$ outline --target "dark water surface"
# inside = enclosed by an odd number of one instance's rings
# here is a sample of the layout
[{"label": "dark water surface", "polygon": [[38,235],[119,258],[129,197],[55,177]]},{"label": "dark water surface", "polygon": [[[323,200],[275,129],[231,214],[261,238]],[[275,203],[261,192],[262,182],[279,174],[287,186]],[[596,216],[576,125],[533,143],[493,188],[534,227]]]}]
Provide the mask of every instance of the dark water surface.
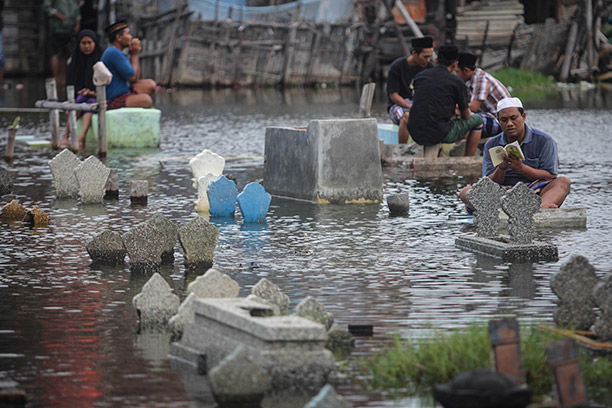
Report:
[{"label": "dark water surface", "polygon": [[[359,96],[355,89],[295,90],[282,93],[274,90],[185,90],[157,95],[157,103],[162,109],[162,149],[145,151],[110,151],[106,165],[120,168],[120,199],[86,207],[75,201],[55,201],[48,161],[55,153],[44,150],[18,152],[12,171],[16,174],[15,197],[28,208],[35,204],[48,211],[53,221],[50,227],[31,229],[20,223],[0,223],[0,373],[19,381],[30,397],[29,407],[206,407],[192,400],[181,375],[169,366],[166,337],[137,333],[136,315],[130,303],[147,279],[131,275],[127,266],[108,268],[91,267],[84,243],[107,228],[122,233],[159,211],[181,225],[196,215],[192,205],[196,197],[187,160],[206,147],[227,158],[225,173],[237,178],[239,187],[262,176],[265,126],[304,126],[310,119],[355,117]],[[559,246],[559,263],[510,264],[455,249],[454,240],[467,226],[447,218],[463,211],[455,192],[467,181],[408,181],[401,170],[385,172],[385,194],[410,191],[411,216],[390,218],[385,205],[320,205],[274,199],[265,226],[244,226],[238,214],[233,221],[213,221],[220,230],[214,265],[240,283],[242,296],[262,277],[272,280],[290,296],[294,305],[308,295],[315,297],[334,313],[337,323],[372,322],[375,326],[375,337],[357,340],[356,357],[381,348],[395,331],[405,336],[428,336],[433,328],[460,327],[503,315],[517,315],[522,323],[550,322],[555,298],[549,287],[549,278],[573,254],[585,255],[602,275],[612,270],[612,203],[612,156],[609,152],[612,139],[612,93],[601,90],[568,93],[528,106],[528,123],[552,134],[559,143],[561,171],[574,181],[566,206],[588,208],[588,229],[541,232],[539,238]],[[414,399],[397,401],[347,385],[338,388],[357,407],[408,406],[431,406],[430,401]],[[42,84],[33,81],[22,91],[6,90],[0,99],[4,106],[31,106],[42,93]],[[130,179],[149,179],[150,191],[148,207],[131,208],[126,193]],[[182,296],[193,275],[186,276],[178,248],[175,265],[161,271]],[[20,133],[48,137],[46,115],[25,115]],[[375,116],[387,123],[383,100],[376,101]],[[1,114],[0,125],[6,127],[13,115]],[[3,196],[0,205],[14,197]]]}]

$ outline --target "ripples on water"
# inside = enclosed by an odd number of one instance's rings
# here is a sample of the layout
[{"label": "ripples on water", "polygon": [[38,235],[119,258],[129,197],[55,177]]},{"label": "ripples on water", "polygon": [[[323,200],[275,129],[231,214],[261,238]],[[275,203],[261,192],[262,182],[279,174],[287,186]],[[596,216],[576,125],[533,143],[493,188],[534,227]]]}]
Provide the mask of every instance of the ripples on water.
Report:
[{"label": "ripples on water", "polygon": [[[157,97],[163,109],[161,150],[110,152],[106,165],[120,168],[121,199],[87,207],[75,201],[55,201],[47,162],[54,154],[46,151],[18,152],[15,162],[15,197],[27,207],[37,204],[50,213],[53,222],[50,227],[31,229],[20,223],[0,223],[0,371],[21,383],[31,397],[31,406],[83,407],[88,406],[193,406],[180,375],[171,369],[166,359],[167,338],[137,333],[131,301],[147,279],[130,274],[128,267],[92,267],[83,244],[107,228],[122,233],[159,211],[181,225],[194,217],[193,202],[195,195],[187,160],[206,147],[228,158],[225,172],[238,180],[239,188],[262,177],[265,126],[304,126],[312,118],[355,117],[359,93],[352,89],[318,91],[211,91],[185,90]],[[265,226],[244,226],[238,214],[234,220],[213,220],[220,231],[214,266],[240,282],[242,296],[263,276],[278,284],[296,303],[311,294],[333,312],[338,323],[374,322],[375,337],[357,340],[356,356],[381,348],[392,333],[399,332],[406,336],[426,336],[434,328],[451,328],[488,320],[494,316],[514,314],[523,322],[551,321],[554,297],[549,288],[549,277],[573,254],[584,254],[602,273],[612,271],[610,231],[611,226],[612,157],[608,154],[612,120],[611,110],[600,109],[602,95],[593,110],[528,110],[528,122],[554,135],[559,144],[561,171],[574,181],[566,206],[589,208],[588,229],[540,233],[540,238],[558,245],[561,260],[556,263],[515,264],[503,263],[456,249],[453,241],[467,226],[447,219],[450,214],[463,212],[455,193],[466,181],[407,181],[399,171],[386,171],[385,194],[410,191],[411,216],[390,218],[384,204],[328,206],[274,199]],[[340,389],[357,406],[425,406],[428,402],[407,400],[397,403],[347,386]],[[130,207],[126,191],[130,179],[149,179],[150,191],[148,207]],[[181,295],[194,275],[185,276],[179,251],[174,265],[161,271]],[[26,115],[20,134],[47,135],[45,115]],[[375,106],[378,118],[387,122],[383,100]],[[5,100],[17,100],[23,107],[33,103],[7,96]],[[6,127],[12,117],[3,115],[1,124]]]}]

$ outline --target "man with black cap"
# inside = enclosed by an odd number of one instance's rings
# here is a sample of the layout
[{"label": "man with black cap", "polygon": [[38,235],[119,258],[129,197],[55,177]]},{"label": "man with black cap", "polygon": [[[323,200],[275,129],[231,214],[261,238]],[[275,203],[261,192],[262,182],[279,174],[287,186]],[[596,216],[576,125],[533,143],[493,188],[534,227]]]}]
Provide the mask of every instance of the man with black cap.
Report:
[{"label": "man with black cap", "polygon": [[482,137],[487,138],[495,135],[501,132],[499,124],[495,117],[497,110],[497,104],[500,100],[511,96],[509,92],[503,84],[491,75],[480,68],[476,67],[477,58],[474,54],[467,52],[463,52],[459,54],[457,74],[466,84],[468,88],[470,101],[469,106],[471,111],[479,114],[483,119],[483,132]]},{"label": "man with black cap", "polygon": [[[453,143],[467,136],[466,151],[466,156],[475,156],[481,134],[482,118],[471,113],[468,106],[467,89],[463,81],[453,74],[458,64],[458,51],[456,45],[441,46],[438,51],[438,65],[431,69],[426,70],[416,75],[413,81],[414,87],[414,98],[408,125],[408,129],[413,140],[417,143],[425,146],[425,155],[437,157],[440,143]],[[460,117],[455,118],[457,106]]]},{"label": "man with black cap", "polygon": [[407,57],[401,57],[395,60],[390,66],[387,83],[387,92],[389,101],[388,106],[389,115],[394,124],[399,125],[399,130],[398,135],[399,143],[406,143],[409,137],[407,126],[413,96],[412,81],[415,75],[427,68],[433,67],[431,60],[433,56],[433,39],[430,37],[419,37],[411,40],[412,47],[411,54]]},{"label": "man with black cap", "polygon": [[[155,92],[156,83],[150,79],[140,79],[140,70],[139,55],[142,50],[140,40],[132,37],[126,21],[119,21],[105,28],[110,44],[102,55],[101,60],[113,75],[111,83],[106,86],[106,95],[108,103],[107,109],[116,109],[124,107],[141,107],[148,108],[153,105],[151,95]],[[130,56],[129,58],[122,52],[124,48],[128,48]]]}]

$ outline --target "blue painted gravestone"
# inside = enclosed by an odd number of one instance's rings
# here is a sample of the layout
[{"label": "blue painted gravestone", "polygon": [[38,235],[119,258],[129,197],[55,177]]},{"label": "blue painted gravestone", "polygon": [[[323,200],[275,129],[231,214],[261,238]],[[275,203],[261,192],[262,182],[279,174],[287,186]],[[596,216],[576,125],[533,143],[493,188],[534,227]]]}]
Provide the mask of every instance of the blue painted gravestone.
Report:
[{"label": "blue painted gravestone", "polygon": [[235,211],[236,198],[238,194],[237,188],[234,182],[228,179],[224,175],[220,175],[211,182],[208,187],[207,193],[210,206],[210,213],[211,217],[225,217],[232,216]]},{"label": "blue painted gravestone", "polygon": [[237,197],[239,207],[245,222],[265,222],[265,216],[268,211],[271,200],[271,195],[265,191],[264,187],[260,183],[252,182],[247,184],[241,193]]}]

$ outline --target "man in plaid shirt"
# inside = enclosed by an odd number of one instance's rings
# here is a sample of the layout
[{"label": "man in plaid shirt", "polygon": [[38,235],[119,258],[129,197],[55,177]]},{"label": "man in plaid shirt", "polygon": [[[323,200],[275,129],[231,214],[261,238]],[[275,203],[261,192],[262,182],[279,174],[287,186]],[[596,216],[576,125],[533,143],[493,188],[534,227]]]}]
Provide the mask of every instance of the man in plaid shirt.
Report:
[{"label": "man in plaid shirt", "polygon": [[466,52],[459,53],[459,61],[458,68],[456,72],[459,77],[466,82],[470,95],[470,101],[469,105],[470,111],[477,113],[483,117],[483,127],[482,138],[494,136],[502,131],[495,116],[497,112],[497,102],[502,99],[507,98],[511,96],[509,92],[504,85],[491,75],[480,68],[476,67],[477,57],[473,54]]}]

